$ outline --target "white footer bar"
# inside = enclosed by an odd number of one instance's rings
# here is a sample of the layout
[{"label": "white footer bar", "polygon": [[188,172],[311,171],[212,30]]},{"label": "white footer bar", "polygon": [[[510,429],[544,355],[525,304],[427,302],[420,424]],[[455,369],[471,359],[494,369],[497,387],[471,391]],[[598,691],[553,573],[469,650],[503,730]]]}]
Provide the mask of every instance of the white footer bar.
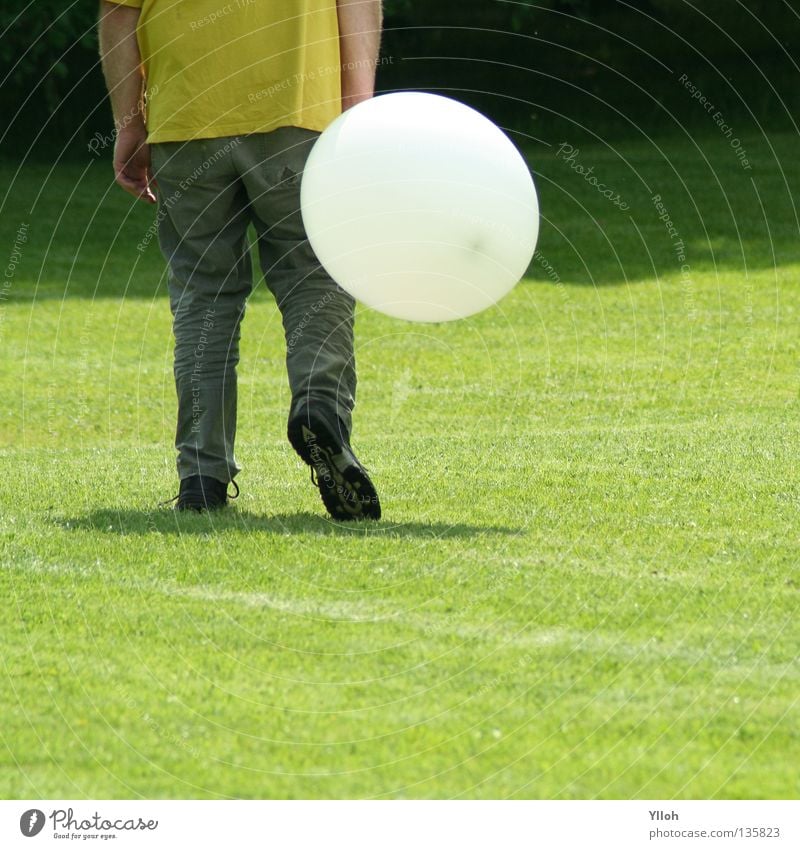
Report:
[{"label": "white footer bar", "polygon": [[80,845],[153,848],[220,847],[227,849],[274,847],[341,849],[431,849],[486,847],[513,849],[608,847],[618,849],[705,847],[717,849],[797,849],[800,845],[800,802],[744,801],[631,802],[627,801],[451,801],[50,801],[0,801],[0,847]]}]

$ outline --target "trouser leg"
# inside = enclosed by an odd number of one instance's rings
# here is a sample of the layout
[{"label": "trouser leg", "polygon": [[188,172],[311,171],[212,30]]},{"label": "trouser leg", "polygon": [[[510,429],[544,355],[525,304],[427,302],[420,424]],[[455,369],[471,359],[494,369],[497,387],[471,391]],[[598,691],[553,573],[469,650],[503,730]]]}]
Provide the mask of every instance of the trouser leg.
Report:
[{"label": "trouser leg", "polygon": [[320,404],[337,413],[349,434],[352,426],[351,415],[355,401],[356,377],[353,343],[354,300],[335,283],[321,266],[306,237],[300,210],[300,180],[306,159],[318,134],[308,130],[290,127],[248,137],[236,153],[242,179],[247,188],[252,216],[257,232],[262,271],[281,311],[287,346],[286,362],[292,401],[290,415],[303,403]]},{"label": "trouser leg", "polygon": [[233,166],[232,153],[239,141],[228,138],[152,145],[153,166],[159,189],[159,243],[169,265],[169,294],[175,340],[174,374],[178,401],[178,418],[176,431],[177,467],[180,479],[197,474],[207,475],[227,483],[241,470],[234,456],[237,396],[236,368],[239,360],[240,326],[253,281],[246,235],[248,218],[246,194]]}]

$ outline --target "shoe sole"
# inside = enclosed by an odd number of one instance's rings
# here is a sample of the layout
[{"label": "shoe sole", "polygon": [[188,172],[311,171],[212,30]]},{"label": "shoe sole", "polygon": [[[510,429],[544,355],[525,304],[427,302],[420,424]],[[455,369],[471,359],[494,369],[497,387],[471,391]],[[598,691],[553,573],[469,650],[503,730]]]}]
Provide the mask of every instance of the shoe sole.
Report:
[{"label": "shoe sole", "polygon": [[315,471],[322,501],[329,514],[335,519],[343,521],[366,519],[381,519],[381,509],[377,491],[362,466],[348,466],[342,473],[331,459],[342,452],[341,442],[324,421],[312,415],[290,424],[288,431],[289,441],[302,460]]},{"label": "shoe sole", "polygon": [[214,504],[208,504],[205,502],[194,501],[176,504],[173,509],[178,512],[194,512],[199,513],[220,510],[228,506],[226,501]]}]

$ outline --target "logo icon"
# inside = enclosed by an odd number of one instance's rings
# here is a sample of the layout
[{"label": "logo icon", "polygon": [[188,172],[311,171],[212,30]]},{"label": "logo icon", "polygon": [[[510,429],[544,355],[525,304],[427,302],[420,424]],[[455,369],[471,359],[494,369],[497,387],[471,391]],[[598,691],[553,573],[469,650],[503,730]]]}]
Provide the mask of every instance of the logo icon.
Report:
[{"label": "logo icon", "polygon": [[38,835],[44,827],[45,821],[45,815],[40,809],[31,809],[22,814],[20,821],[20,829],[23,835],[30,837]]}]

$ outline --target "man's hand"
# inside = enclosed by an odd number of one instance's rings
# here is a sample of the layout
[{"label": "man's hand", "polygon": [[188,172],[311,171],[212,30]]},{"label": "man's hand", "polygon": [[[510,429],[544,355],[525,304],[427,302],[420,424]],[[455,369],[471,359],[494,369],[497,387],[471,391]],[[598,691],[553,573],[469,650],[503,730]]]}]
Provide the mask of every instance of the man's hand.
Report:
[{"label": "man's hand", "polygon": [[156,197],[151,187],[154,183],[150,166],[150,151],[146,139],[147,134],[143,125],[122,127],[119,131],[115,143],[114,158],[115,181],[124,189],[138,199],[151,203],[156,203]]},{"label": "man's hand", "polygon": [[138,199],[155,204],[156,199],[151,187],[153,183],[150,167],[150,155],[142,107],[143,87],[144,81],[136,33],[141,9],[116,4],[103,0],[99,25],[99,38],[103,70],[110,95],[117,134],[114,156],[115,179],[120,186]]}]

